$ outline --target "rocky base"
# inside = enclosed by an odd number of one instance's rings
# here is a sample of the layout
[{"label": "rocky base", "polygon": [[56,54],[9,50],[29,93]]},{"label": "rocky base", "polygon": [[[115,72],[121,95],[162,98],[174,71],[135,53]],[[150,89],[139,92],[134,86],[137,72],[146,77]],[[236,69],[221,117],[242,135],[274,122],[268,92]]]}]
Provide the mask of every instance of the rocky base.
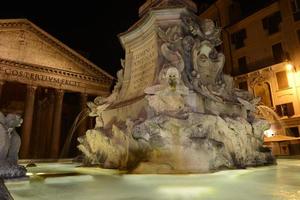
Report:
[{"label": "rocky base", "polygon": [[230,169],[245,168],[251,166],[261,166],[275,163],[275,160],[270,151],[262,147],[263,143],[263,131],[269,128],[268,123],[264,120],[257,120],[251,123],[242,118],[223,117],[205,114],[189,113],[183,118],[177,118],[173,116],[161,115],[145,121],[134,128],[133,137],[138,141],[142,141],[148,143],[151,147],[151,152],[147,162],[142,162],[137,168],[133,170],[133,173],[204,173],[224,169]]},{"label": "rocky base", "polygon": [[11,179],[25,177],[26,175],[27,170],[26,169],[24,166],[21,166],[17,164],[6,161],[1,161],[0,164],[0,178],[5,179]]},{"label": "rocky base", "polygon": [[86,160],[92,165],[98,165],[104,168],[128,170],[135,173],[203,173],[212,172],[225,169],[240,169],[248,167],[270,165],[276,162],[269,149],[263,147],[264,131],[270,127],[267,121],[259,119],[250,122],[241,117],[220,116],[216,115],[191,112],[178,115],[161,114],[141,122],[132,125],[131,128],[113,126],[110,136],[106,135],[104,130],[102,131],[94,129],[88,131],[85,137],[81,139],[80,149],[85,152]]}]

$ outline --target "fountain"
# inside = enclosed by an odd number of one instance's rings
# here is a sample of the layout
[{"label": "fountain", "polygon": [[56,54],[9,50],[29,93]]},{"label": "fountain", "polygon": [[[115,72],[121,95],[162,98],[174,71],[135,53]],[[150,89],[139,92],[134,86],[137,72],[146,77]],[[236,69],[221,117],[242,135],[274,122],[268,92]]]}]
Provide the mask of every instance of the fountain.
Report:
[{"label": "fountain", "polygon": [[96,117],[96,128],[87,131],[85,136],[78,138],[80,151],[85,155],[85,165],[97,165],[105,168],[124,169],[134,173],[195,173],[210,172],[223,169],[232,169],[273,164],[274,159],[270,152],[262,151],[264,132],[270,126],[267,121],[256,117],[256,107],[260,99],[252,96],[249,92],[233,88],[233,77],[222,73],[225,60],[223,53],[217,51],[217,47],[222,43],[220,39],[221,29],[215,25],[213,21],[208,19],[199,20],[193,13],[195,6],[191,1],[177,1],[165,0],[145,13],[142,19],[125,33],[119,35],[127,56],[121,63],[123,67],[118,73],[118,81],[111,95],[107,98],[97,97],[93,102],[89,102],[90,116]]}]

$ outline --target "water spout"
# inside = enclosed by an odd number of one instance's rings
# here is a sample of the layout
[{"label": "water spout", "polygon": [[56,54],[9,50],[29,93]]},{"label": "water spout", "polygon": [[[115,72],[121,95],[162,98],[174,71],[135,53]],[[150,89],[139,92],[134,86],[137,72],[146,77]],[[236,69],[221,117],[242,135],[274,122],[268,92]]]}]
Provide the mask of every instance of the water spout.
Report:
[{"label": "water spout", "polygon": [[77,129],[84,120],[88,117],[89,113],[89,109],[87,108],[83,110],[77,115],[77,116],[74,121],[67,136],[66,140],[61,153],[60,158],[62,158],[67,157],[69,152],[71,143],[73,138],[73,136]]},{"label": "water spout", "polygon": [[258,115],[259,116],[265,119],[271,123],[275,125],[279,125],[279,128],[275,128],[278,129],[283,129],[285,126],[284,122],[282,120],[275,111],[271,108],[267,106],[263,105],[259,105],[258,107],[257,105]]}]

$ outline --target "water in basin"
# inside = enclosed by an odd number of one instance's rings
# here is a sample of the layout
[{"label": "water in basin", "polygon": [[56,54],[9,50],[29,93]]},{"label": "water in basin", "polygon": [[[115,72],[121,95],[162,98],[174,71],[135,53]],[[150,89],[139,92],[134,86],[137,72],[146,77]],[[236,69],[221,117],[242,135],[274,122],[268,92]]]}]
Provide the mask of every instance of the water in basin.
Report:
[{"label": "water in basin", "polygon": [[211,199],[215,200],[220,199],[224,200],[241,199],[247,200],[260,199],[265,200],[269,199],[276,200],[295,200],[300,199],[300,159],[278,159],[278,165],[265,167],[254,168],[250,168],[243,170],[232,170],[222,171],[210,174],[170,175],[135,175],[121,174],[117,171],[90,168],[86,169],[76,167],[76,164],[62,164],[56,163],[44,164],[40,164],[35,168],[29,168],[30,179],[27,181],[7,182],[6,185],[11,193],[15,200],[39,200],[62,199],[66,200],[70,199],[75,200],[135,200],[179,200],[183,199],[192,200],[207,200]]}]

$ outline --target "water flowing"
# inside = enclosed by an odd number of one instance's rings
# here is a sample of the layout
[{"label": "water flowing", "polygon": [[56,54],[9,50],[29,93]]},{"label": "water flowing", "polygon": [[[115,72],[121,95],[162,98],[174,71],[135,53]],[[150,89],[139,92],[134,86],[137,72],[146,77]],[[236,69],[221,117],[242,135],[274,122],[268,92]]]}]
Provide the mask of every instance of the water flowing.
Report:
[{"label": "water flowing", "polygon": [[70,147],[74,134],[83,121],[88,117],[89,113],[89,109],[87,108],[83,110],[77,115],[77,116],[74,121],[67,136],[66,140],[61,153],[60,158],[64,158],[67,157],[70,149]]},{"label": "water flowing", "polygon": [[258,107],[257,105],[257,108],[259,112],[259,114],[258,115],[262,117],[268,121],[273,124],[279,125],[279,129],[284,129],[285,125],[284,123],[278,114],[271,108],[267,106],[263,105],[259,105]]}]

